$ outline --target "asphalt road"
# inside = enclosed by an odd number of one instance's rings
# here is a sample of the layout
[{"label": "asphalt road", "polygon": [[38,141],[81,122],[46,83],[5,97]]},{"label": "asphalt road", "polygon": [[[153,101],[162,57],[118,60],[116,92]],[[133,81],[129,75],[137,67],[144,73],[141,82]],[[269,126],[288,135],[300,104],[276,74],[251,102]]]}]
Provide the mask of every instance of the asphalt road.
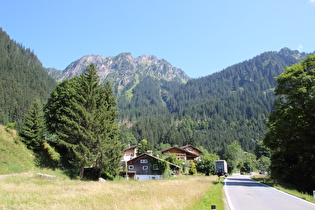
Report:
[{"label": "asphalt road", "polygon": [[257,182],[251,179],[247,176],[242,175],[238,176],[228,177],[225,182],[225,191],[227,198],[228,204],[231,210],[295,210],[315,210],[315,204],[306,201],[291,195],[285,193],[263,184]]}]

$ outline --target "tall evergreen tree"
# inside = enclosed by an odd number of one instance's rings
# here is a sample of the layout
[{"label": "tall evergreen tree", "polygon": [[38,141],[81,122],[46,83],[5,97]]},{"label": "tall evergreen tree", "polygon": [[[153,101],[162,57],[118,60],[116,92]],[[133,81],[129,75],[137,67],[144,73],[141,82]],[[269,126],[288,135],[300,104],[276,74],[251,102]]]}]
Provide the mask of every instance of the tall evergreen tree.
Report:
[{"label": "tall evergreen tree", "polygon": [[25,120],[23,128],[20,133],[21,138],[22,142],[26,145],[28,149],[32,150],[35,154],[38,166],[43,167],[51,167],[56,168],[60,160],[60,154],[46,141],[45,136],[45,129],[44,116],[41,104],[39,100],[36,100],[33,105],[29,110],[25,117]]},{"label": "tall evergreen tree", "polygon": [[108,82],[105,87],[100,85],[99,77],[94,65],[90,65],[87,69],[85,74],[66,81],[60,84],[53,92],[46,106],[45,115],[47,123],[47,127],[49,131],[58,135],[59,139],[59,145],[65,148],[70,154],[71,163],[80,171],[79,175],[81,180],[84,177],[84,167],[92,167],[96,168],[98,172],[97,176],[100,177],[101,173],[105,173],[108,177],[112,177],[118,174],[119,161],[121,156],[120,143],[118,140],[118,131],[115,119],[117,115],[115,98]]},{"label": "tall evergreen tree", "polygon": [[20,133],[21,138],[22,142],[26,145],[28,149],[30,149],[34,151],[38,151],[40,150],[44,140],[45,140],[44,131],[45,126],[44,123],[42,107],[39,101],[40,100],[36,100],[32,107],[30,108],[28,112],[25,116],[24,124],[23,128]]},{"label": "tall evergreen tree", "polygon": [[97,137],[97,143],[96,147],[98,156],[95,165],[98,170],[98,177],[100,177],[101,173],[105,173],[106,177],[112,178],[119,173],[119,167],[122,154],[121,151],[121,143],[118,139],[119,134],[118,130],[118,126],[116,122],[116,118],[118,114],[116,108],[116,100],[112,89],[110,86],[109,82],[107,82],[104,88],[101,89],[99,101],[101,102],[100,104],[99,113],[96,113],[96,120],[95,125]]}]

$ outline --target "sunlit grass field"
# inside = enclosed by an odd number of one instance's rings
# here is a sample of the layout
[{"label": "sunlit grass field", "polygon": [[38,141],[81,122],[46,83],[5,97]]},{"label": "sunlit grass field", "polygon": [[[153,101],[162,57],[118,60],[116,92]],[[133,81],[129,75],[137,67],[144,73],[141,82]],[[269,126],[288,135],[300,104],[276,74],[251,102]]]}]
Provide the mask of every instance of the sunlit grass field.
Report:
[{"label": "sunlit grass field", "polygon": [[222,191],[223,185],[217,182],[217,177],[197,176],[184,176],[163,180],[142,181],[122,180],[103,182],[93,182],[74,180],[70,180],[60,172],[46,171],[51,175],[55,175],[57,178],[50,178],[38,176],[35,171],[9,177],[4,179],[0,179],[0,209],[141,209],[209,209],[213,204],[217,205],[217,209],[224,209],[224,203],[222,199],[223,194]]}]

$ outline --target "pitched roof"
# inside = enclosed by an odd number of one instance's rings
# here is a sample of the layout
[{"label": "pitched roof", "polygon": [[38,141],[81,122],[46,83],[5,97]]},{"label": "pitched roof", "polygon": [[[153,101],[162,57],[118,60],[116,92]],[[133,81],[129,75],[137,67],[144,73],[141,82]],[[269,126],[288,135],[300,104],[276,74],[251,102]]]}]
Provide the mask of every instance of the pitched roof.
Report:
[{"label": "pitched roof", "polygon": [[202,151],[191,145],[186,145],[179,148],[181,148],[186,149],[184,148],[190,147],[194,148],[196,150],[201,153],[202,153]]},{"label": "pitched roof", "polygon": [[179,147],[173,147],[166,149],[160,152],[165,153],[168,151],[172,149],[176,149],[182,152],[187,153],[189,154],[197,157],[198,155],[192,152],[191,152]]},{"label": "pitched roof", "polygon": [[142,154],[126,162],[128,163],[128,164],[138,160],[141,159],[146,156],[150,158],[153,158],[159,161],[166,162],[173,166],[180,168],[182,167],[179,166],[174,164],[162,159],[156,157],[148,154]]},{"label": "pitched roof", "polygon": [[132,147],[130,147],[122,151],[128,151],[126,150],[134,149],[138,147],[138,145]]}]

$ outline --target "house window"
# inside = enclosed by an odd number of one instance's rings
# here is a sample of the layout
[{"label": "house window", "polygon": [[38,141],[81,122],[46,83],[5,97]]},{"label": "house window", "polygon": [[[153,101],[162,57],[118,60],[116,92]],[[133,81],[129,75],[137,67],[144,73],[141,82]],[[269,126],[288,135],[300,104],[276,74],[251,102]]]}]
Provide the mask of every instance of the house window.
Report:
[{"label": "house window", "polygon": [[144,170],[148,170],[148,166],[143,166],[142,169]]},{"label": "house window", "polygon": [[141,158],[140,163],[148,163],[148,160],[146,159],[142,159]]},{"label": "house window", "polygon": [[128,168],[129,170],[133,170],[134,169],[134,165],[129,165]]},{"label": "house window", "polygon": [[153,170],[159,170],[158,167],[158,165],[157,164],[153,164]]}]

